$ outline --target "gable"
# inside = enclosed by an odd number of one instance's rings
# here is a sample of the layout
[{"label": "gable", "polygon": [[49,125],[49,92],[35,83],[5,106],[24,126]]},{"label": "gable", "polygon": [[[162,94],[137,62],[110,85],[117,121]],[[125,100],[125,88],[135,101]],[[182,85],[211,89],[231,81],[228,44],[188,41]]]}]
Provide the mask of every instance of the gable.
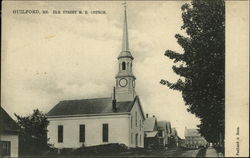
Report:
[{"label": "gable", "polygon": [[0,121],[0,131],[1,129],[0,133],[16,133],[20,131],[18,130],[20,130],[18,125],[17,124],[9,115],[1,106]]},{"label": "gable", "polygon": [[130,111],[130,113],[132,109],[135,108],[137,107],[135,106],[137,106],[143,119],[144,120],[145,120],[145,116],[142,108],[140,100],[138,96],[136,96],[131,107]]},{"label": "gable", "polygon": [[117,109],[118,110],[114,112],[112,106],[112,98],[93,98],[93,99],[73,100],[68,100],[62,101],[60,102],[51,109],[47,114],[48,117],[53,116],[75,115],[92,114],[103,114],[116,113],[129,112],[131,108],[133,105],[133,101],[119,102],[116,103]]},{"label": "gable", "polygon": [[157,125],[157,121],[155,117],[149,117],[151,118],[146,118],[144,122],[144,131],[155,131],[157,128],[156,129]]}]

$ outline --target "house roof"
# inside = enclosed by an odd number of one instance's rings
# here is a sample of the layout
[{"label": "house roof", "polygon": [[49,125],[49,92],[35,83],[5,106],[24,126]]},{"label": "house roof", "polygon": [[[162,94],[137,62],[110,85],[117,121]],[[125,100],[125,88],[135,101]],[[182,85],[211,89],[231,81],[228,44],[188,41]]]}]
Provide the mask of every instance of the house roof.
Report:
[{"label": "house roof", "polygon": [[186,128],[185,130],[185,134],[184,132],[185,137],[190,136],[200,136],[200,134],[197,129],[188,129]]},{"label": "house roof", "polygon": [[12,119],[6,111],[1,107],[0,120],[0,133],[7,133],[11,134],[11,133],[15,134],[13,133],[18,133],[20,129],[16,122]]},{"label": "house roof", "polygon": [[158,121],[157,124],[157,126],[163,128],[165,131],[166,129],[166,125],[167,127],[166,122],[167,121]]},{"label": "house roof", "polygon": [[155,129],[155,127],[157,123],[157,121],[155,117],[149,117],[151,118],[146,118],[144,122],[144,131],[154,131]]},{"label": "house roof", "polygon": [[158,121],[157,124],[158,127],[162,128],[170,133],[171,133],[171,125],[170,121]]},{"label": "house roof", "polygon": [[110,98],[95,98],[91,99],[73,100],[69,100],[61,101],[50,110],[47,114],[48,117],[53,116],[73,115],[93,114],[104,114],[117,113],[130,112],[134,104],[138,97],[135,98],[134,101],[118,102],[116,103],[117,107],[117,111],[114,112],[112,106],[112,98],[108,97]]}]

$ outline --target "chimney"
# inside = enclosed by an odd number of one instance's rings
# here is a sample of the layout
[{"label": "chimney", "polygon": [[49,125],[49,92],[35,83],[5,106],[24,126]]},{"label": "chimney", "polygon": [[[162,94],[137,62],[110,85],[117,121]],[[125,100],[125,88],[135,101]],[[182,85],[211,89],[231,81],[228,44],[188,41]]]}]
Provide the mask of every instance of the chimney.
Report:
[{"label": "chimney", "polygon": [[148,118],[148,112],[146,115],[146,118]]},{"label": "chimney", "polygon": [[116,104],[115,91],[115,87],[113,87],[113,93],[112,106],[113,112],[116,112],[117,110]]}]

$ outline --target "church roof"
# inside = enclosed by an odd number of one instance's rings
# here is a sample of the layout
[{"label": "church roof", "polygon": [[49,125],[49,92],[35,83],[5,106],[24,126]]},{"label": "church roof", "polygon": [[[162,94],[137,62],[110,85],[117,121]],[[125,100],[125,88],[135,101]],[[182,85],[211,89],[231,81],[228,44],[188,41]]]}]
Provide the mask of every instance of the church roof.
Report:
[{"label": "church roof", "polygon": [[112,98],[110,97],[108,98],[96,98],[92,99],[74,100],[68,100],[62,101],[60,102],[51,109],[47,114],[47,116],[55,116],[70,115],[74,115],[93,114],[102,114],[117,113],[130,112],[135,102],[137,97],[133,100],[135,101],[118,102],[116,103],[117,109],[117,111],[115,112],[113,111],[112,106]]},{"label": "church roof", "polygon": [[133,56],[132,56],[130,51],[124,51],[120,52],[120,53],[118,57],[118,59],[123,58],[129,58],[134,59]]},{"label": "church roof", "polygon": [[16,122],[12,119],[6,111],[1,107],[0,120],[0,131],[1,129],[0,133],[10,133],[8,134],[14,133],[12,134],[18,133],[20,129]]},{"label": "church roof", "polygon": [[136,78],[132,72],[130,70],[129,72],[125,71],[119,71],[116,76],[116,78],[121,77],[129,77],[127,76],[132,77],[135,79],[136,79]]}]

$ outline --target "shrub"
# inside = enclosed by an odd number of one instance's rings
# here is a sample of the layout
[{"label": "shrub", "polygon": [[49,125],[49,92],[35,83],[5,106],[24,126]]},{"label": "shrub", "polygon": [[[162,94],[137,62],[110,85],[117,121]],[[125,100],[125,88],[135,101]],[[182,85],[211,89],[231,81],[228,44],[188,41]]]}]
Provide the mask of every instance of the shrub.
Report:
[{"label": "shrub", "polygon": [[86,147],[84,146],[77,149],[72,152],[72,155],[112,155],[117,154],[119,153],[128,151],[128,147],[125,145],[123,144],[113,143],[111,144],[107,144],[94,146]]}]

